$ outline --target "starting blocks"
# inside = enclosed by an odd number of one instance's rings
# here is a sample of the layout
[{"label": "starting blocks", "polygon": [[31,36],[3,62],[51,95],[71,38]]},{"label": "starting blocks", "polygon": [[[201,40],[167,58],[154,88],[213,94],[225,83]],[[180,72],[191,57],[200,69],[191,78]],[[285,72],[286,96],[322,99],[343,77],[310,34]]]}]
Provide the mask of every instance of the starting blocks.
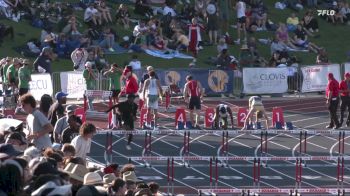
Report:
[{"label": "starting blocks", "polygon": [[281,107],[274,107],[272,111],[272,126],[275,127],[276,127],[276,122],[280,122],[281,124],[281,128],[283,124],[284,126],[284,120],[283,111]]},{"label": "starting blocks", "polygon": [[246,119],[248,112],[247,108],[240,108],[238,109],[237,118],[237,126],[239,127],[243,127],[244,125],[244,123]]},{"label": "starting blocks", "polygon": [[176,127],[177,130],[183,130],[184,129],[184,125],[182,121],[179,121],[175,124],[177,124]]},{"label": "starting blocks", "polygon": [[293,126],[292,122],[286,122],[285,125],[285,129],[288,130],[293,130]]},{"label": "starting blocks", "polygon": [[212,108],[207,108],[205,112],[205,126],[206,128],[210,128],[214,126],[214,122],[215,118],[214,120],[215,114],[215,110]]},{"label": "starting blocks", "polygon": [[178,108],[176,109],[175,118],[175,128],[176,126],[177,128],[178,122],[182,122],[182,124],[183,126],[186,122],[186,116],[185,109],[183,108]]}]

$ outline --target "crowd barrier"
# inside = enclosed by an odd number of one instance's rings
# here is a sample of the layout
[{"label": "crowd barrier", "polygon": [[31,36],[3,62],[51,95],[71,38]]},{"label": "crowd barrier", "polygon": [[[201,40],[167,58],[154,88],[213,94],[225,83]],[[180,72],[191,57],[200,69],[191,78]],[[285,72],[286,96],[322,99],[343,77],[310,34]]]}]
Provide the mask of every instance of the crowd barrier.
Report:
[{"label": "crowd barrier", "polygon": [[[327,84],[327,73],[332,72],[338,81],[342,80],[345,72],[350,72],[350,63],[342,64],[314,65],[298,67],[266,68],[244,68],[241,71],[237,70],[232,71],[208,69],[167,69],[169,70],[158,69],[157,73],[163,87],[175,84],[182,88],[185,83],[185,77],[190,74],[201,83],[207,95],[211,95],[232,94],[238,96],[244,94],[279,94],[295,92],[303,93],[324,91]],[[85,88],[85,82],[82,76],[82,72],[56,72],[52,74],[52,83],[47,85],[52,85],[53,92],[62,91],[71,94],[68,98],[82,98]],[[98,73],[98,79],[96,82],[96,90],[108,90],[109,82],[107,78],[102,75],[102,73]],[[145,72],[144,70],[135,70],[134,75],[139,82]]]}]

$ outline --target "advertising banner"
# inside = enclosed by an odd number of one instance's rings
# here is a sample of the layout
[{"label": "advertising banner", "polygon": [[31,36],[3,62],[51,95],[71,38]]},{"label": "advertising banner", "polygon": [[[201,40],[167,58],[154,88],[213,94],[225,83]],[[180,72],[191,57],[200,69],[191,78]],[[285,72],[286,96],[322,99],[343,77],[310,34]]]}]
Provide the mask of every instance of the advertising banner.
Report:
[{"label": "advertising banner", "polygon": [[51,95],[53,94],[53,88],[51,76],[50,74],[33,74],[31,75],[32,81],[31,80],[29,84],[30,86],[30,92],[34,97],[36,100],[40,100],[42,95],[46,94]]},{"label": "advertising banner", "polygon": [[302,92],[310,92],[325,91],[328,81],[328,73],[333,73],[334,77],[339,81],[341,80],[340,72],[340,68],[339,64],[333,64],[329,65],[319,65],[302,67],[301,69],[302,71],[303,77]]}]

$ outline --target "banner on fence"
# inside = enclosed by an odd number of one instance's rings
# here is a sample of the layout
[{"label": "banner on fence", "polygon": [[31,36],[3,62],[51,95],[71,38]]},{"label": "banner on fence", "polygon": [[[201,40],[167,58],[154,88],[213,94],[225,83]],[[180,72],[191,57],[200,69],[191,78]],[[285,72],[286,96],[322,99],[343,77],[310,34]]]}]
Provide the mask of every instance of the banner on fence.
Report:
[{"label": "banner on fence", "polygon": [[206,94],[210,94],[233,93],[233,71],[217,70],[193,69],[195,70],[167,70],[157,71],[157,74],[161,82],[161,86],[167,86],[171,84],[177,84],[181,88],[183,88],[186,82],[186,75],[192,75],[195,80],[199,81],[204,89]]},{"label": "banner on fence", "polygon": [[341,80],[340,72],[340,68],[339,64],[333,64],[329,65],[324,65],[306,66],[301,68],[303,76],[302,91],[303,92],[310,92],[325,91],[328,82],[328,78],[327,77],[328,73],[333,73],[334,77],[339,81]]},{"label": "banner on fence", "polygon": [[30,93],[33,95],[36,100],[40,100],[42,95],[47,94],[51,96],[53,95],[53,88],[51,76],[50,74],[33,74],[31,75],[32,81],[31,80],[29,84],[30,84]]},{"label": "banner on fence", "polygon": [[243,83],[244,87],[243,92],[249,94],[263,94],[282,93],[286,92],[288,89],[287,76],[288,78],[288,69],[286,68],[244,68],[243,71]]},{"label": "banner on fence", "polygon": [[60,73],[61,83],[61,88],[62,92],[64,92],[68,94],[67,98],[82,98],[86,89],[85,78],[84,80],[82,72],[62,72]]},{"label": "banner on fence", "polygon": [[344,73],[350,73],[350,63],[348,62],[349,63],[345,63],[344,66]]}]

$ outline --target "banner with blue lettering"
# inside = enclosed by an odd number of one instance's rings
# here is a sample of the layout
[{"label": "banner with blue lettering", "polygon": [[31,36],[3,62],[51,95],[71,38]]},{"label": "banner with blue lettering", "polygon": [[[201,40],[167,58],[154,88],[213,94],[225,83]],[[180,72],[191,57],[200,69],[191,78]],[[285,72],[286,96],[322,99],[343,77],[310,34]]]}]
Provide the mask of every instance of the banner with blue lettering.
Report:
[{"label": "banner with blue lettering", "polygon": [[29,84],[30,86],[30,92],[34,97],[36,100],[40,100],[42,95],[46,94],[51,95],[53,94],[53,88],[52,84],[51,75],[49,74],[32,74],[31,76],[32,82],[31,80]]},{"label": "banner with blue lettering", "polygon": [[[204,89],[207,95],[215,95],[223,93],[233,93],[233,79],[234,75],[233,71],[229,70],[219,70],[197,69],[193,69],[181,70],[177,69],[159,70],[157,68],[156,72],[160,81],[162,86],[168,86],[171,84],[175,84],[179,86],[182,90],[186,82],[186,75],[192,75],[195,80],[199,81]],[[140,80],[142,77],[142,72],[138,71],[136,74]]]}]

